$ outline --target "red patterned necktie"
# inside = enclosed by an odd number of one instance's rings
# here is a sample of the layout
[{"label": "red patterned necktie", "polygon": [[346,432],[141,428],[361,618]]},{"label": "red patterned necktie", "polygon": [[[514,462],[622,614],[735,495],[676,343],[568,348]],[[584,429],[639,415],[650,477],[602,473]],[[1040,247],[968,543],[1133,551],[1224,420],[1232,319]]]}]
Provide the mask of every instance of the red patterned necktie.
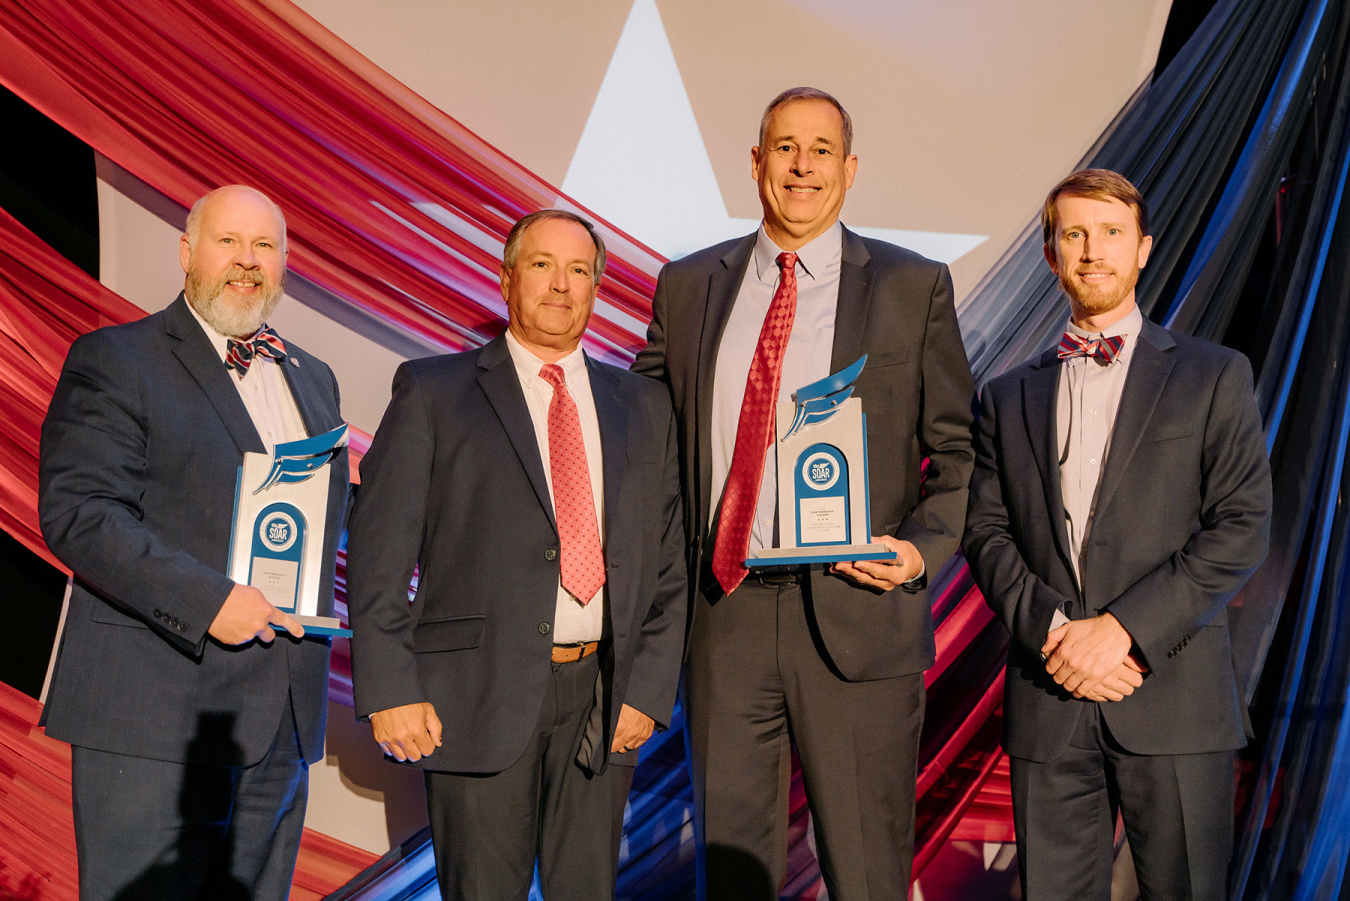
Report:
[{"label": "red patterned necktie", "polygon": [[1117,336],[1089,339],[1066,331],[1061,338],[1058,351],[1059,359],[1065,359],[1079,357],[1092,357],[1105,366],[1113,363],[1123,348],[1125,336]]},{"label": "red patterned necktie", "polygon": [[548,413],[549,458],[556,520],[561,542],[561,585],[584,605],[588,603],[606,582],[605,569],[585,447],[577,407],[567,390],[562,369],[555,364],[544,364],[539,376],[554,387]]},{"label": "red patterned necktie", "polygon": [[744,564],[764,473],[766,453],[774,438],[774,416],[781,383],[782,366],[797,306],[796,253],[782,252],[777,257],[781,278],[766,314],[748,375],[739,418],[732,460],[723,495],[713,555],[713,574],[728,595],[737,588],[748,572]]},{"label": "red patterned necktie", "polygon": [[226,367],[234,370],[241,381],[245,376],[255,356],[260,355],[268,357],[280,362],[285,360],[287,356],[285,344],[273,329],[264,325],[252,337],[241,340],[227,337]]}]

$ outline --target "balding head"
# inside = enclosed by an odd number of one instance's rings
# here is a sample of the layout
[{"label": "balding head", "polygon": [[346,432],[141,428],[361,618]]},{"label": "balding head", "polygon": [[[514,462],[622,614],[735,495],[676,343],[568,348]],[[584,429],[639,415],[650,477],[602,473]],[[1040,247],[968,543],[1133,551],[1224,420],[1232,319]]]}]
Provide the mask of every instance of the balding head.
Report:
[{"label": "balding head", "polygon": [[202,217],[207,206],[227,199],[236,198],[246,201],[260,202],[269,206],[274,212],[278,220],[281,239],[281,248],[284,253],[287,249],[285,217],[280,207],[265,194],[253,187],[244,185],[228,185],[214,189],[196,200],[188,214],[185,232],[189,244],[195,243],[200,227]]}]

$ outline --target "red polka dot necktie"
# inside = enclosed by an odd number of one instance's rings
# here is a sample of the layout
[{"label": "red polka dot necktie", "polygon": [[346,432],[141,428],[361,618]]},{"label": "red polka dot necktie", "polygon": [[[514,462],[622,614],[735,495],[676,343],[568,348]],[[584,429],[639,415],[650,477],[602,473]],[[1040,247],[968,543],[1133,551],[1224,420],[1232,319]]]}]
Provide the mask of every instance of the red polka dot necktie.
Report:
[{"label": "red polka dot necktie", "polygon": [[736,589],[748,573],[744,563],[748,553],[751,530],[764,474],[766,453],[774,438],[774,415],[780,389],[783,360],[794,320],[797,301],[796,253],[782,252],[776,259],[782,271],[780,281],[766,314],[748,375],[739,418],[732,460],[723,495],[713,555],[713,573],[727,595]]},{"label": "red polka dot necktie", "polygon": [[548,413],[549,460],[556,520],[561,542],[561,582],[563,587],[583,604],[589,603],[606,581],[604,562],[586,453],[577,407],[566,388],[563,370],[555,364],[544,364],[539,376],[554,387]]}]

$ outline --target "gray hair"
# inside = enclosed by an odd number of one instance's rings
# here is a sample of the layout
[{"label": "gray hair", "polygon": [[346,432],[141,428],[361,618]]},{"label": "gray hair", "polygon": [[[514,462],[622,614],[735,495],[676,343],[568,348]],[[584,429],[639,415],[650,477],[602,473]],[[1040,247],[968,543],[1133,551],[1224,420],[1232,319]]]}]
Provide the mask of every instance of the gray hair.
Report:
[{"label": "gray hair", "polygon": [[585,228],[593,241],[596,251],[593,267],[593,284],[598,285],[605,269],[607,257],[604,241],[591,223],[578,215],[568,211],[556,209],[544,209],[529,214],[517,221],[508,234],[504,250],[502,267],[504,271],[514,270],[518,259],[521,244],[526,230],[537,222],[550,219],[558,219],[573,222]]},{"label": "gray hair", "polygon": [[840,114],[842,121],[843,156],[850,156],[853,137],[853,127],[850,115],[834,96],[822,90],[811,87],[795,87],[782,92],[767,106],[761,120],[759,139],[759,145],[762,149],[767,141],[769,124],[774,111],[785,104],[797,101],[823,101],[832,105]]},{"label": "gray hair", "polygon": [[202,212],[207,201],[222,192],[241,189],[253,192],[264,199],[273,206],[282,225],[281,241],[283,252],[287,247],[286,224],[284,213],[278,204],[265,194],[253,187],[244,185],[226,185],[215,189],[200,197],[194,202],[187,216],[185,230],[189,243],[189,247],[194,247],[199,234]]}]

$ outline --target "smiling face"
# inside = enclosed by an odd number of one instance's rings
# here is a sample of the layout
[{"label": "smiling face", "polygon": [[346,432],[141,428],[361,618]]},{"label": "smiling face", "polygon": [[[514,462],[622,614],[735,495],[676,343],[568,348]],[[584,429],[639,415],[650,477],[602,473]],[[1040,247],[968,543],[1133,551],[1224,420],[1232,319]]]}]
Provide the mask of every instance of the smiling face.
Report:
[{"label": "smiling face", "polygon": [[519,342],[546,363],[556,362],[577,347],[591,315],[598,286],[593,278],[597,248],[586,228],[575,222],[564,219],[546,218],[533,223],[523,233],[514,268],[501,270],[501,291],[508,308],[510,331]]},{"label": "smiling face", "polygon": [[1126,316],[1135,307],[1135,288],[1141,269],[1146,265],[1152,241],[1151,236],[1142,236],[1132,207],[1114,198],[1103,199],[1063,193],[1055,201],[1057,225],[1052,243],[1045,244],[1044,254],[1070,300],[1074,322],[1095,332]]},{"label": "smiling face", "polygon": [[180,262],[186,274],[185,295],[195,310],[220,334],[243,339],[255,333],[275,308],[283,293],[286,268],[285,224],[276,206],[264,195],[250,188],[236,186],[215,191],[204,200],[194,230],[180,239]]},{"label": "smiling face", "polygon": [[774,110],[767,128],[763,145],[752,149],[752,175],[758,183],[766,233],[781,249],[794,251],[808,243],[835,223],[856,173],[857,156],[844,154],[841,114],[833,105],[823,100],[798,100],[785,103]]}]

